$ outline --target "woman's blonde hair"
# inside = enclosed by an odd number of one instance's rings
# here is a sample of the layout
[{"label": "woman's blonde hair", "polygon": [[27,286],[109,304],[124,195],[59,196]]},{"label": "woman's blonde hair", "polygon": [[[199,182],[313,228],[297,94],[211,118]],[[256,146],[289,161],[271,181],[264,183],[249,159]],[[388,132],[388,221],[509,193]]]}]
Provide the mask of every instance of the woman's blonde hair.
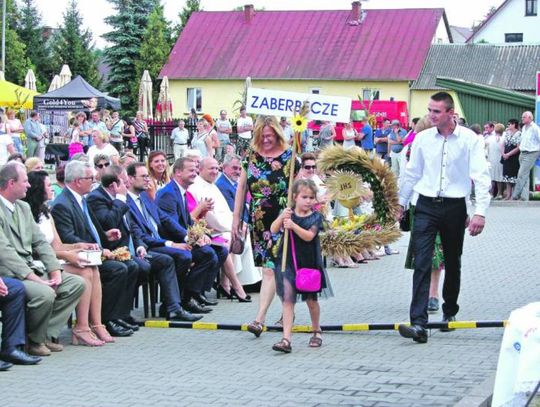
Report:
[{"label": "woman's blonde hair", "polygon": [[92,134],[92,136],[96,135],[96,137],[100,139],[103,143],[108,143],[109,141],[109,136],[106,134],[98,130],[93,130],[91,134]]},{"label": "woman's blonde hair", "polygon": [[420,118],[416,124],[414,129],[415,133],[418,133],[422,131],[430,128],[434,126],[433,125],[431,121],[428,116],[428,115],[423,116],[425,117]]},{"label": "woman's blonde hair", "polygon": [[262,135],[264,127],[267,126],[271,128],[274,132],[277,138],[277,143],[282,150],[285,150],[287,145],[284,137],[282,129],[276,117],[274,116],[259,116],[256,121],[254,126],[253,135],[253,139],[251,145],[254,151],[260,153],[262,148],[262,144],[263,140]]},{"label": "woman's blonde hair", "polygon": [[499,134],[503,134],[505,130],[505,126],[501,123],[497,123],[496,125],[495,123],[494,129],[495,133]]}]

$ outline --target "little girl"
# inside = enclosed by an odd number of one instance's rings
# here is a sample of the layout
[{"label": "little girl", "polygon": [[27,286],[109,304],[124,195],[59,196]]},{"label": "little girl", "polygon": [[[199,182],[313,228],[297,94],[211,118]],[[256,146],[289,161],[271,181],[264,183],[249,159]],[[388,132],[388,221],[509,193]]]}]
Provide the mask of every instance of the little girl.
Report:
[{"label": "little girl", "polygon": [[[281,231],[289,234],[288,252],[285,273],[281,269],[281,257],[282,245],[276,263],[275,273],[276,283],[276,290],[283,303],[283,338],[271,348],[274,350],[286,353],[291,353],[291,337],[294,315],[294,308],[296,301],[300,299],[307,302],[311,318],[313,334],[309,341],[309,347],[320,347],[322,343],[322,332],[320,326],[320,308],[317,300],[319,296],[329,297],[333,296],[327,275],[324,269],[318,234],[323,225],[323,216],[318,212],[313,212],[313,207],[317,202],[317,187],[311,179],[301,179],[294,182],[292,189],[294,204],[294,209],[285,209],[271,225],[271,232],[275,234]],[[321,271],[321,291],[317,293],[298,293],[295,284],[296,272],[292,256],[292,251],[294,249],[298,268],[313,268]]]},{"label": "little girl", "polygon": [[84,153],[83,143],[80,140],[80,123],[75,119],[72,124],[71,133],[71,141],[68,148],[70,160],[75,154]]}]

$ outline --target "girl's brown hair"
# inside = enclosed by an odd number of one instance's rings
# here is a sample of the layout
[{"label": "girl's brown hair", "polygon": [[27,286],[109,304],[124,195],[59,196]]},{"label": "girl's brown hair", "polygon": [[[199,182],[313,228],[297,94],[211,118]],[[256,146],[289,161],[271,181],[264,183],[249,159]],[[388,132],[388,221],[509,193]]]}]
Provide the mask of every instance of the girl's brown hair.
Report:
[{"label": "girl's brown hair", "polygon": [[313,180],[309,179],[299,179],[295,181],[293,185],[292,190],[293,197],[297,195],[302,188],[307,188],[312,191],[315,196],[317,196],[318,190],[317,186],[316,185]]}]

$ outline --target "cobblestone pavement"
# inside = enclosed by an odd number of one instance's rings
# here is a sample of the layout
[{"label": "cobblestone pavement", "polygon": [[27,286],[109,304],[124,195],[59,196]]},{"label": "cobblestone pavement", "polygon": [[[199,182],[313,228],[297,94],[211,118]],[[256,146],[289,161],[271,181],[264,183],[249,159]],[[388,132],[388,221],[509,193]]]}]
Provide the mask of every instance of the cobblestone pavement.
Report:
[{"label": "cobblestone pavement", "polygon": [[[307,348],[308,334],[293,335],[293,354],[275,354],[270,346],[280,338],[280,333],[265,333],[257,340],[248,332],[142,328],[133,338],[121,338],[114,344],[97,349],[67,346],[64,352],[49,357],[36,367],[15,366],[8,372],[0,372],[0,403],[1,407],[20,406],[361,406],[452,406],[492,375],[496,366],[503,329],[477,329],[444,333],[433,330],[426,346],[402,338],[395,332],[324,333],[324,347],[317,349]],[[484,233],[478,237],[465,239],[459,320],[498,320],[508,318],[510,310],[539,299],[540,288],[538,276],[540,219],[538,206],[513,206],[490,208]],[[403,269],[408,236],[404,236],[395,246],[402,254],[387,257],[356,269],[331,269],[330,273],[336,297],[322,303],[322,324],[407,321],[411,287],[411,273]],[[219,306],[202,321],[229,323],[245,323],[254,317],[256,305],[221,300]],[[296,314],[296,324],[309,324],[306,306],[299,304]],[[269,313],[270,324],[280,317],[280,305],[276,299]],[[62,341],[68,344],[69,338],[67,330]],[[438,320],[442,317],[438,314],[431,319]]]}]

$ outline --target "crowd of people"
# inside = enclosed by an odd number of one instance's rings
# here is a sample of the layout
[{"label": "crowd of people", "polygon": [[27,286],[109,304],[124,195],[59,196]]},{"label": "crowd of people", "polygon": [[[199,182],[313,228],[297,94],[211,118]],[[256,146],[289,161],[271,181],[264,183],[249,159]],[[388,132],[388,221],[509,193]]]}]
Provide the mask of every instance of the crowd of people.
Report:
[{"label": "crowd of people", "polygon": [[[335,143],[336,131],[331,122],[322,123],[319,134],[304,133],[300,140],[303,153],[294,161],[291,143],[294,135],[286,119],[260,115],[254,123],[243,107],[237,124],[238,140],[231,142],[232,127],[223,109],[215,122],[209,114],[187,120],[198,130],[189,132],[182,119],[170,135],[175,157],[172,167],[166,152],[155,150],[144,156],[134,154],[148,148],[146,124],[139,113],[133,121],[122,122],[117,111],[108,116],[94,110],[88,122],[85,113],[76,114],[71,127],[70,161],[57,167],[54,181],[43,168],[43,128],[35,111],[23,126],[14,122],[10,110],[2,121],[0,184],[0,245],[0,307],[3,319],[0,371],[14,364],[33,364],[64,348],[57,339],[74,310],[77,318],[71,329],[72,344],[96,347],[115,342],[114,338],[132,336],[142,322],[131,315],[134,297],[140,286],[154,277],[161,290],[160,316],[172,321],[197,321],[219,304],[209,293],[248,304],[252,299],[243,287],[261,282],[258,310],[247,330],[258,337],[263,333],[267,312],[277,292],[283,304],[283,338],[272,347],[276,351],[290,353],[295,302],[306,301],[314,330],[308,346],[322,346],[319,299],[334,295],[322,258],[318,235],[325,222],[348,215],[348,210],[328,195],[324,184],[325,174],[317,172],[318,151]],[[397,121],[384,120],[381,129],[373,129],[365,118],[360,132],[349,122],[343,128],[343,148],[360,148],[388,163],[399,180],[401,213],[410,208],[412,233],[406,267],[414,268],[410,326],[400,326],[400,334],[421,343],[426,341],[427,313],[438,310],[438,281],[444,268],[443,307],[444,321],[453,321],[458,310],[460,262],[465,227],[474,235],[481,233],[490,196],[507,199],[527,198],[529,172],[540,152],[540,134],[530,112],[523,112],[521,130],[519,121],[510,119],[507,127],[487,122],[484,135],[477,135],[455,116],[451,97],[443,92],[432,97],[426,118],[414,119],[408,131]],[[387,246],[362,252],[353,257],[328,259],[338,267],[353,267],[398,252]],[[315,292],[300,292],[295,285],[296,272],[303,267],[321,271],[321,285]],[[477,211],[469,220],[466,205],[473,184]],[[368,193],[354,213],[372,213],[371,199]],[[291,243],[282,271],[282,237],[287,233]],[[23,157],[19,138],[23,129],[27,139],[28,158]],[[243,241],[240,251],[229,251],[233,241]],[[294,184],[288,185],[291,166],[294,173]],[[202,225],[204,233],[194,236],[193,231]],[[292,189],[292,206],[288,201],[288,189]]]}]

